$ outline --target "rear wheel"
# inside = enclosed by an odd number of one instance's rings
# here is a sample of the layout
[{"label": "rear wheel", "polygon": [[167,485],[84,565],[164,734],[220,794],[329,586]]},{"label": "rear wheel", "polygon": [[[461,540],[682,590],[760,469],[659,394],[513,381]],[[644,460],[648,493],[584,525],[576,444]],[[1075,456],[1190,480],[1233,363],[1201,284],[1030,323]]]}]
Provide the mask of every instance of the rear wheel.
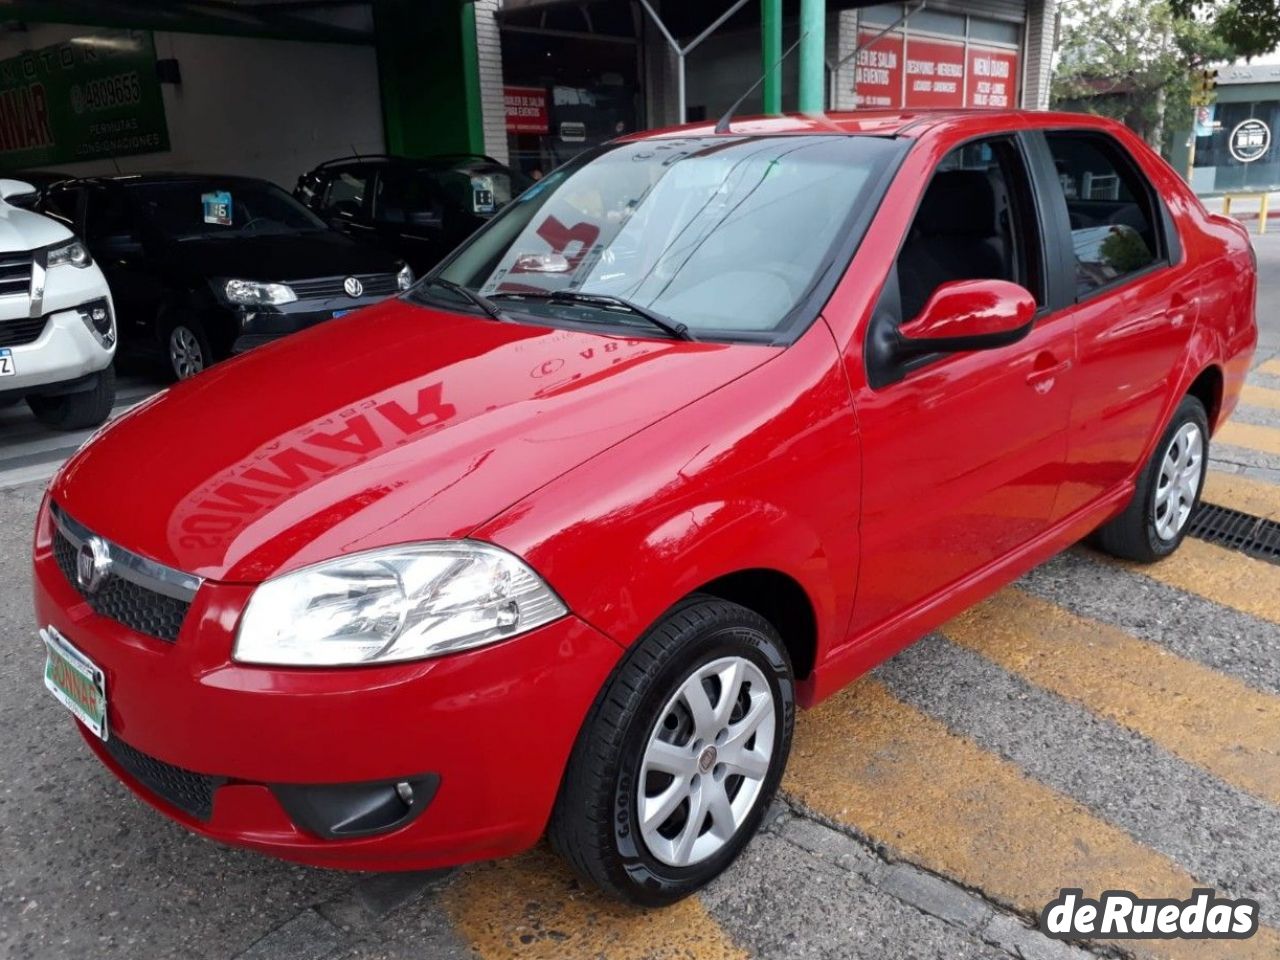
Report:
[{"label": "rear wheel", "polygon": [[1094,536],[1095,545],[1111,555],[1144,563],[1154,562],[1174,552],[1186,536],[1189,518],[1201,494],[1208,462],[1209,432],[1206,412],[1200,400],[1188,395],[1182,401],[1139,479],[1133,500],[1125,511],[1100,529]]},{"label": "rear wheel", "polygon": [[789,753],[795,709],[792,669],[781,639],[770,623],[744,607],[709,597],[696,597],[672,610],[638,642],[615,672],[585,722],[569,764],[548,833],[553,846],[582,877],[621,899],[644,905],[667,905],[696,891],[729,866],[756,831],[775,792]]},{"label": "rear wheel", "polygon": [[92,428],[101,425],[108,418],[115,402],[116,384],[114,368],[110,365],[97,375],[97,381],[92,389],[79,393],[51,396],[28,396],[27,402],[34,415],[41,423],[59,430],[79,430]]}]

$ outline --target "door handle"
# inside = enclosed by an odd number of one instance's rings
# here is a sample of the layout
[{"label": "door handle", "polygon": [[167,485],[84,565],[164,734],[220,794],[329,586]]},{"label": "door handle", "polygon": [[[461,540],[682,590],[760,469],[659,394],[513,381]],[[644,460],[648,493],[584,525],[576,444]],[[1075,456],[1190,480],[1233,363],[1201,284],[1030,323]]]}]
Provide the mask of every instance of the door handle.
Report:
[{"label": "door handle", "polygon": [[1027,375],[1026,379],[1028,384],[1034,388],[1038,394],[1043,395],[1048,393],[1056,385],[1056,379],[1070,370],[1073,364],[1071,359],[1067,359],[1053,364],[1051,355],[1042,355],[1037,361],[1047,360],[1050,364],[1049,366],[1039,367]]}]

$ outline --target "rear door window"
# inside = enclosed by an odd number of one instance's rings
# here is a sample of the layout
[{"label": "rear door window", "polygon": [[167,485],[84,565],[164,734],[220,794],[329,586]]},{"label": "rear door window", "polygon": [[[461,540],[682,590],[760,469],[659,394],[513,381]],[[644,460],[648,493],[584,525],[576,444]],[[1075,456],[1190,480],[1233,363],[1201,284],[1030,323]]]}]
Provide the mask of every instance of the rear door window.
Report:
[{"label": "rear door window", "polygon": [[339,170],[334,172],[326,187],[323,202],[323,211],[326,216],[335,216],[353,220],[362,218],[371,177],[369,167],[353,167]]},{"label": "rear door window", "polygon": [[1068,212],[1075,263],[1077,297],[1082,298],[1160,263],[1165,256],[1163,222],[1152,186],[1118,142],[1104,134],[1082,131],[1057,131],[1045,135]]}]

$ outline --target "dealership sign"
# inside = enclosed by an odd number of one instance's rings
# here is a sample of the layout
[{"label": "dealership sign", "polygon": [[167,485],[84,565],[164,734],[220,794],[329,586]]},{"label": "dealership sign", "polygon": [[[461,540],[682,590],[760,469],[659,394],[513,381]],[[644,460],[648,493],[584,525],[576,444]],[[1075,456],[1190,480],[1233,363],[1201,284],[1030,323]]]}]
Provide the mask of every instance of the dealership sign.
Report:
[{"label": "dealership sign", "polygon": [[160,86],[157,79],[152,35],[145,31],[99,31],[0,61],[0,165],[10,169],[169,150],[169,141]]},{"label": "dealership sign", "polygon": [[546,134],[549,132],[547,91],[542,87],[504,86],[504,95],[506,129],[508,133]]},{"label": "dealership sign", "polygon": [[1271,146],[1271,132],[1266,123],[1257,119],[1250,119],[1242,122],[1233,129],[1228,142],[1230,153],[1239,163],[1251,163],[1266,155]]},{"label": "dealership sign", "polygon": [[859,34],[860,49],[855,59],[855,104],[864,109],[964,108],[1005,109],[1015,107],[1020,56],[1016,50],[891,32],[868,30]]}]

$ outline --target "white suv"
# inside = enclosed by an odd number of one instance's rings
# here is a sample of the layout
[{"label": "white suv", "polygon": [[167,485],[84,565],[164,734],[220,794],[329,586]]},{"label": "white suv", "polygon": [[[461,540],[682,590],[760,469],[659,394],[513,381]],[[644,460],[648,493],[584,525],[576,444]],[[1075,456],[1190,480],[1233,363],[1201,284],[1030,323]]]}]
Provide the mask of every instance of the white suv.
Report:
[{"label": "white suv", "polygon": [[97,426],[108,418],[115,400],[115,379],[112,364],[117,335],[112,300],[104,277],[84,246],[64,225],[44,216],[9,204],[9,198],[35,192],[28,183],[0,178],[0,407],[24,398],[39,421],[57,429],[74,430]]}]

